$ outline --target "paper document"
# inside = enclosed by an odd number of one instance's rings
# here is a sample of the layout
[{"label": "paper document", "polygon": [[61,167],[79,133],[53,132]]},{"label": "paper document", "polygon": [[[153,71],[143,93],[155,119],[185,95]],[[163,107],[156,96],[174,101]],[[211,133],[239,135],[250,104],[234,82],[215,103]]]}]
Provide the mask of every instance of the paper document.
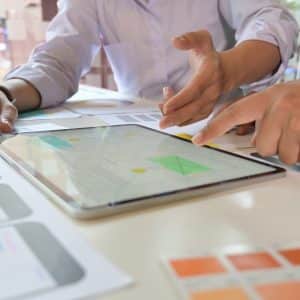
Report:
[{"label": "paper document", "polygon": [[198,132],[202,129],[207,125],[208,119],[204,120],[188,126],[180,127],[176,126],[163,130],[159,129],[159,122],[163,115],[159,112],[145,112],[143,113],[128,113],[118,114],[100,115],[99,118],[109,125],[118,125],[133,124],[137,124],[151,128],[171,134],[175,135],[182,134],[190,135],[192,136]]},{"label": "paper document", "polygon": [[43,120],[60,119],[73,118],[80,117],[80,115],[65,109],[62,107],[58,107],[56,108],[44,109],[40,109],[28,112],[22,113],[19,115],[19,119],[22,120]]},{"label": "paper document", "polygon": [[81,299],[98,295],[127,286],[132,282],[131,278],[121,271],[100,254],[95,252],[74,230],[72,226],[62,217],[61,213],[50,203],[46,197],[12,169],[0,158],[0,263],[1,267],[0,278],[0,287],[6,287],[0,290],[0,300],[16,299],[43,300],[62,299],[66,300]]},{"label": "paper document", "polygon": [[74,113],[84,115],[101,115],[106,114],[129,113],[157,112],[159,111],[158,106],[156,102],[144,99],[121,94],[117,92],[104,89],[86,86],[80,86],[78,93],[64,103],[64,108]]},{"label": "paper document", "polygon": [[43,132],[46,131],[52,131],[70,129],[74,129],[92,127],[107,125],[104,121],[97,117],[89,116],[83,116],[83,117],[72,119],[66,118],[68,119],[46,120],[34,120],[28,121],[22,120],[18,120],[15,125],[15,132],[18,133]]},{"label": "paper document", "polygon": [[159,111],[156,103],[150,102],[151,101],[142,100],[135,102],[129,100],[123,101],[116,99],[110,99],[106,99],[90,100],[71,102],[66,102],[64,105],[65,108],[75,113],[83,115],[102,115],[106,114],[129,113],[134,113],[153,112],[157,112]]},{"label": "paper document", "polygon": [[84,85],[80,85],[79,88],[78,92],[67,101],[69,102],[73,102],[85,100],[93,100],[108,99],[112,99],[127,100],[132,97],[127,95],[123,95],[115,91],[105,89],[101,88]]},{"label": "paper document", "polygon": [[23,125],[19,123],[18,121],[15,127],[15,132],[18,133],[40,132],[47,131],[59,130],[63,130],[67,128],[62,126],[57,125],[54,123],[49,123],[49,122],[41,124],[31,124]]}]

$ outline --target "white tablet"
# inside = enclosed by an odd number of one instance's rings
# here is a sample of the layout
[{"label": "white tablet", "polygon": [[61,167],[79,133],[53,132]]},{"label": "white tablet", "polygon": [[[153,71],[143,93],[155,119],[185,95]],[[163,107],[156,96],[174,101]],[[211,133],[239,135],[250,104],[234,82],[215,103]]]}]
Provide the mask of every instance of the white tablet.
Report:
[{"label": "white tablet", "polygon": [[18,135],[5,141],[1,146],[2,156],[28,176],[45,191],[72,216],[80,218],[89,218],[97,216],[111,214],[141,206],[187,198],[253,182],[285,175],[284,169],[265,163],[208,147],[197,148],[189,142],[151,129],[136,125],[126,125],[122,126],[112,126]]}]

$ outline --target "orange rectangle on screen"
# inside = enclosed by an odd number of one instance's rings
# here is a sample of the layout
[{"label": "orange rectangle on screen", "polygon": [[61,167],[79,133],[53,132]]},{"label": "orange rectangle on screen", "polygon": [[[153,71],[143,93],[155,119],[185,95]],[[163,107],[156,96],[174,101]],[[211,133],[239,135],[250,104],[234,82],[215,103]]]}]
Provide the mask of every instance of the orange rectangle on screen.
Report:
[{"label": "orange rectangle on screen", "polygon": [[170,260],[170,264],[173,270],[174,270],[178,277],[189,277],[198,276],[213,275],[227,272],[225,268],[217,258],[213,257],[200,257],[198,258],[193,258],[174,260]]},{"label": "orange rectangle on screen", "polygon": [[250,300],[250,299],[244,291],[243,289],[239,288],[227,288],[229,289],[224,289],[209,291],[205,291],[197,292],[193,293],[189,299],[190,300]]},{"label": "orange rectangle on screen", "polygon": [[262,300],[299,300],[300,298],[300,282],[283,282],[285,283],[269,284],[263,285],[256,287],[257,293],[261,296]]},{"label": "orange rectangle on screen", "polygon": [[298,248],[296,249],[291,249],[279,251],[280,254],[293,265],[298,266],[300,265],[300,249]]},{"label": "orange rectangle on screen", "polygon": [[227,257],[237,270],[242,271],[250,271],[266,269],[270,269],[277,268],[281,267],[281,266],[277,260],[270,254],[266,252],[259,252],[255,253],[252,253],[235,255],[231,255]]}]

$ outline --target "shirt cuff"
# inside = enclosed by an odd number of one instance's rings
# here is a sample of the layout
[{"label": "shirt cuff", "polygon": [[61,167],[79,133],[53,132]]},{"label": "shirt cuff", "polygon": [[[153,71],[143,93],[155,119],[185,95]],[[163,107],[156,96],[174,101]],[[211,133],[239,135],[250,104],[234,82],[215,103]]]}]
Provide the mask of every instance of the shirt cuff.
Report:
[{"label": "shirt cuff", "polygon": [[40,94],[41,100],[40,108],[47,108],[51,107],[56,106],[62,103],[67,99],[71,97],[74,92],[69,90],[61,85],[58,85],[56,81],[46,73],[45,67],[38,63],[33,63],[20,66],[14,69],[7,74],[4,79],[6,80],[15,79],[21,79],[29,83],[34,87],[35,87]]},{"label": "shirt cuff", "polygon": [[284,73],[288,66],[289,61],[293,54],[296,48],[296,42],[288,41],[288,37],[283,34],[275,36],[271,33],[275,31],[270,28],[266,28],[270,25],[262,24],[258,20],[250,29],[245,31],[239,38],[238,45],[245,41],[253,40],[264,41],[279,47],[281,58],[281,63],[276,72],[268,75],[261,80],[253,83],[241,86],[241,88],[243,91],[244,95],[255,92],[259,92],[263,90],[269,86],[275,84],[283,77]]}]

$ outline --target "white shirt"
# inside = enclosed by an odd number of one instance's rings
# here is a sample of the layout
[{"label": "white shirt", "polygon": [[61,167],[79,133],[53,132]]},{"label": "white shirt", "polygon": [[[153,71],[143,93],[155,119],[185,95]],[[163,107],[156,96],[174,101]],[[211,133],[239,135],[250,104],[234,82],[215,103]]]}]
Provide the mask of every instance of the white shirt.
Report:
[{"label": "white shirt", "polygon": [[174,49],[171,43],[172,38],[187,32],[202,29],[206,29],[212,34],[216,49],[220,51],[232,46],[230,39],[233,31],[234,43],[240,43],[246,40],[262,40],[279,46],[282,58],[282,63],[277,73],[253,84],[243,87],[247,91],[258,91],[278,80],[284,71],[293,52],[298,31],[297,23],[289,12],[274,0],[148,0],[59,0],[59,14],[50,25],[47,35],[47,42],[36,48],[28,62],[9,73],[6,78],[22,78],[32,83],[39,91],[42,97],[42,107],[46,107],[56,105],[64,101],[77,91],[80,77],[89,70],[92,60],[102,45],[111,64],[119,91],[129,94],[155,98],[161,98],[163,86],[170,86],[176,91],[180,90],[187,82],[191,76],[187,53]]}]

